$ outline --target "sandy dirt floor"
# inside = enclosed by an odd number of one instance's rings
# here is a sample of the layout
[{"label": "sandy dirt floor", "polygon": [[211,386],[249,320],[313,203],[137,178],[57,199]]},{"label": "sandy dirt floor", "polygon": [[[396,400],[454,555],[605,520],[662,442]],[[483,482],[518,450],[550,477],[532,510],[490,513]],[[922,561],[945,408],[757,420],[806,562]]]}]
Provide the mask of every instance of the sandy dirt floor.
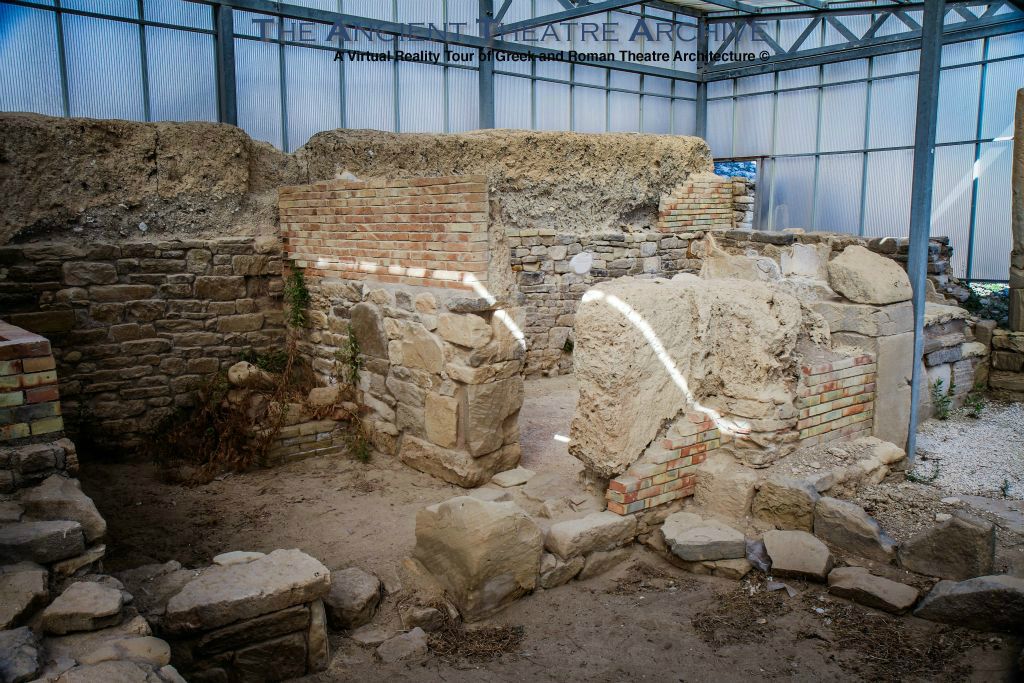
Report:
[{"label": "sandy dirt floor", "polygon": [[[637,547],[629,564],[585,582],[576,582],[522,599],[490,621],[472,627],[472,634],[433,644],[435,650],[424,663],[384,665],[374,661],[372,652],[340,634],[332,634],[333,658],[330,670],[309,681],[685,681],[758,680],[839,681],[1011,680],[1021,643],[1011,637],[975,634],[911,618],[894,618],[830,597],[822,586],[790,581],[797,594],[767,590],[757,576],[743,583],[685,573],[643,547]],[[83,462],[81,480],[109,523],[108,571],[175,559],[187,566],[204,564],[221,551],[300,548],[333,569],[357,566],[378,574],[392,592],[400,587],[396,568],[413,547],[415,511],[464,491],[379,456],[368,464],[337,458],[316,458],[274,469],[227,476],[203,486],[189,487],[159,481],[157,468],[148,462]],[[576,396],[572,377],[529,381],[521,422],[524,466],[550,476],[568,491],[576,490],[577,463],[555,435],[568,436]],[[398,603],[389,595],[374,623],[398,631]]]}]

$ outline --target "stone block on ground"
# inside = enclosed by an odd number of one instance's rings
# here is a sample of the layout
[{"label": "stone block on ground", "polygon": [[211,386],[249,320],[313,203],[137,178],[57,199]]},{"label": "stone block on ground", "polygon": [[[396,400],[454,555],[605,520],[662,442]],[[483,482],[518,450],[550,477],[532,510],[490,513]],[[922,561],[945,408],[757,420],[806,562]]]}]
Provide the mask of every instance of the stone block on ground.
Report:
[{"label": "stone block on ground", "polygon": [[186,584],[167,604],[163,623],[168,632],[177,633],[195,630],[205,630],[317,600],[325,596],[330,586],[330,573],[320,562],[298,550],[276,550],[265,557],[246,563],[223,567],[213,566]]},{"label": "stone block on ground", "polygon": [[17,629],[0,631],[0,679],[6,683],[24,683],[35,678],[40,669],[40,660],[42,653],[42,649],[32,630],[26,626]]},{"label": "stone block on ground", "polygon": [[232,677],[242,681],[284,681],[306,675],[308,654],[305,633],[293,633],[286,636],[248,646],[239,650],[235,653],[232,665]]},{"label": "stone block on ground", "polygon": [[411,629],[418,627],[427,632],[433,632],[443,627],[444,623],[444,614],[438,609],[431,607],[420,607],[416,606],[402,613],[402,623],[404,628]]},{"label": "stone block on ground", "polygon": [[912,607],[918,598],[918,590],[912,587],[883,577],[872,575],[867,569],[859,567],[844,567],[831,570],[828,576],[829,592],[833,594],[873,608],[896,614],[903,614]]},{"label": "stone block on ground", "polygon": [[607,551],[595,551],[586,556],[584,564],[576,578],[582,581],[612,570],[628,561],[632,553],[632,548],[626,547]]},{"label": "stone block on ground", "polygon": [[945,580],[939,582],[921,602],[914,612],[915,616],[928,620],[968,627],[979,631],[1010,631],[1019,633],[1024,625],[1024,579],[1005,575],[992,575],[972,578],[959,582]]},{"label": "stone block on ground", "polygon": [[38,520],[70,520],[78,522],[81,526],[87,542],[93,542],[103,537],[106,532],[106,524],[92,500],[82,492],[79,481],[54,474],[37,486],[21,492],[20,501],[27,514]]},{"label": "stone block on ground", "polygon": [[661,529],[667,546],[677,556],[687,562],[725,560],[744,558],[746,550],[744,533],[716,520],[703,519],[698,515],[686,512],[677,512],[667,517]]},{"label": "stone block on ground", "polygon": [[488,482],[496,473],[513,468],[519,463],[521,452],[518,444],[502,446],[493,452],[477,457],[463,451],[443,448],[408,434],[403,434],[399,455],[402,462],[413,468],[464,488],[476,488]]},{"label": "stone block on ground", "polygon": [[0,630],[6,630],[20,625],[37,609],[44,606],[49,597],[48,584],[48,574],[45,569],[31,563],[0,567]]},{"label": "stone block on ground", "polygon": [[833,563],[831,553],[825,544],[811,534],[803,531],[772,530],[765,533],[763,539],[767,553],[772,562],[772,576],[791,577],[824,581],[832,568]]},{"label": "stone block on ground", "polygon": [[874,253],[864,247],[857,245],[850,245],[841,254],[829,262],[827,268],[831,288],[848,299],[857,303],[879,305],[896,303],[910,300],[912,295],[911,285],[905,270],[893,260]]},{"label": "stone block on ground", "polygon": [[517,468],[496,474],[492,479],[492,483],[502,487],[507,488],[525,485],[536,473],[528,468],[518,467]]},{"label": "stone block on ground", "polygon": [[710,457],[697,468],[697,481],[693,500],[703,510],[713,515],[719,515],[728,519],[742,519],[749,515],[756,490],[758,476],[749,469],[732,463],[730,458],[720,458]]},{"label": "stone block on ground", "polygon": [[582,518],[564,521],[552,525],[546,534],[545,547],[563,560],[597,551],[607,551],[630,542],[636,534],[636,519],[631,516],[621,516],[609,511],[604,511],[590,514]]},{"label": "stone block on ground", "polygon": [[919,533],[901,545],[898,554],[899,564],[906,569],[922,574],[952,580],[961,580],[989,574],[994,566],[995,542],[995,527],[990,521],[962,511],[957,511],[949,519]]},{"label": "stone block on ground", "polygon": [[809,531],[813,530],[814,508],[820,496],[814,486],[804,480],[782,477],[773,477],[761,483],[752,503],[752,513],[754,517],[782,529]]},{"label": "stone block on ground", "polygon": [[375,657],[383,663],[423,659],[428,653],[427,635],[422,628],[417,627],[406,633],[395,636],[378,646],[375,652]]},{"label": "stone block on ground", "polygon": [[578,555],[568,560],[563,560],[550,553],[544,553],[541,563],[539,581],[541,587],[547,589],[553,588],[564,584],[571,580],[579,574],[585,563],[584,556]]},{"label": "stone block on ground", "polygon": [[46,564],[81,555],[86,548],[81,524],[73,521],[61,520],[59,521],[25,521],[0,526],[0,556],[11,562],[28,561]]},{"label": "stone block on ground", "polygon": [[213,564],[220,566],[229,566],[237,564],[244,564],[266,556],[265,553],[246,551],[229,551],[231,552],[222,553],[212,558]]},{"label": "stone block on ground", "polygon": [[878,523],[859,506],[850,502],[834,498],[824,497],[816,503],[814,521],[814,534],[828,544],[863,558],[889,563],[895,559],[896,551],[896,543],[884,533]]},{"label": "stone block on ground", "polygon": [[353,567],[332,572],[330,592],[324,599],[329,622],[334,629],[354,629],[368,623],[372,620],[383,594],[382,584],[377,577],[358,568]]},{"label": "stone block on ground", "polygon": [[170,664],[171,650],[167,642],[152,636],[136,636],[113,639],[79,658],[79,663],[89,665],[98,664],[105,661],[128,660],[149,664],[155,666],[162,666]]},{"label": "stone block on ground", "polygon": [[416,518],[416,542],[413,555],[429,572],[455,604],[466,621],[473,621],[492,614],[535,588],[543,549],[543,535],[535,523],[513,503],[490,503],[463,495],[420,510]]},{"label": "stone block on ground", "polygon": [[123,594],[121,590],[88,581],[83,581],[72,584],[43,611],[41,619],[42,628],[47,633],[60,635],[80,631],[94,631],[121,623],[122,618]]}]

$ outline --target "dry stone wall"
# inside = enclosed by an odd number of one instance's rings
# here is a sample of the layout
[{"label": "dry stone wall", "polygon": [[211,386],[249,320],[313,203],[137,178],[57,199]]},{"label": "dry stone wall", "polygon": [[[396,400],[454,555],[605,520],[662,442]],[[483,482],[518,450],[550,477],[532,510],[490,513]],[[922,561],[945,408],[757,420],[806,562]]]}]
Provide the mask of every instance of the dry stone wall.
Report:
[{"label": "dry stone wall", "polygon": [[281,249],[277,239],[244,237],[204,240],[82,245],[42,242],[0,247],[0,295],[8,322],[48,336],[53,347],[65,420],[83,437],[100,444],[127,447],[137,445],[176,409],[192,406],[198,387],[250,351],[260,353],[283,347],[285,334],[281,301]]}]

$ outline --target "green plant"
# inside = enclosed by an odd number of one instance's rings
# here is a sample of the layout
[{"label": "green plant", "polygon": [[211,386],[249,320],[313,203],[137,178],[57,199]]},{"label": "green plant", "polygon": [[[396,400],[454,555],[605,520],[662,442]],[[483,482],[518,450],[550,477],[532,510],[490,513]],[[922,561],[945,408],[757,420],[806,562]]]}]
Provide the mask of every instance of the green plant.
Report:
[{"label": "green plant", "polygon": [[952,381],[948,390],[945,387],[943,379],[939,378],[934,381],[930,386],[930,392],[933,411],[933,415],[940,420],[946,420],[949,416],[952,399],[952,392],[954,388]]},{"label": "green plant", "polygon": [[250,349],[241,354],[241,360],[246,361],[268,372],[279,374],[283,372],[287,366],[288,362],[288,352],[278,349],[272,349],[262,354],[258,354],[254,350]]},{"label": "green plant", "polygon": [[570,339],[567,338],[564,343],[562,349],[563,353],[572,354],[574,349],[574,342]]},{"label": "green plant", "polygon": [[982,385],[976,385],[975,389],[965,398],[965,406],[968,412],[967,413],[971,418],[978,419],[986,406],[986,402],[982,393]]},{"label": "green plant", "polygon": [[934,461],[930,474],[926,475],[918,474],[913,470],[908,470],[905,475],[906,479],[912,482],[923,484],[928,484],[933,482],[938,478],[940,471],[940,467],[938,463]]},{"label": "green plant", "polygon": [[335,376],[342,389],[341,396],[349,396],[357,406],[354,410],[340,405],[336,407],[346,414],[351,427],[343,436],[350,454],[362,463],[369,462],[372,452],[367,426],[360,416],[358,385],[361,371],[365,365],[358,340],[350,325],[344,345],[335,352],[336,368]]},{"label": "green plant", "polygon": [[1011,485],[1010,481],[1004,478],[1004,479],[1000,487],[1001,495],[1002,493],[1003,498],[1008,498],[1010,493]]},{"label": "green plant", "polygon": [[284,298],[288,305],[288,323],[294,327],[305,327],[308,323],[307,309],[310,302],[310,295],[305,282],[303,271],[297,268],[292,268],[290,274],[286,280],[284,290]]},{"label": "green plant", "polygon": [[341,367],[337,377],[339,382],[350,387],[354,390],[358,385],[360,374],[364,364],[359,342],[350,326],[344,347],[335,352],[335,358]]}]

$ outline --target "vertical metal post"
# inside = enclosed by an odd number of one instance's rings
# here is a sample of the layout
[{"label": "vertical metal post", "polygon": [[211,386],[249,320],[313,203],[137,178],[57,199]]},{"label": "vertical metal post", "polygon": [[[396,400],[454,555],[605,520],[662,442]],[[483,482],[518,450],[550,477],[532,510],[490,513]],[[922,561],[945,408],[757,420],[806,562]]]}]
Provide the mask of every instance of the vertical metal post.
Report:
[{"label": "vertical metal post", "polygon": [[219,118],[220,122],[237,126],[237,101],[233,17],[232,7],[214,4],[215,42]]},{"label": "vertical metal post", "polygon": [[485,33],[484,37],[488,39],[488,48],[479,50],[478,69],[479,115],[479,128],[484,129],[490,129],[495,127],[495,108],[494,69],[492,41],[494,28],[490,23],[494,15],[493,0],[478,0],[479,6],[479,18],[481,31]]},{"label": "vertical metal post", "polygon": [[925,0],[922,22],[922,37],[917,104],[917,110],[912,183],[908,272],[913,289],[914,327],[914,345],[910,410],[907,447],[908,462],[913,465],[915,461],[917,414],[920,401],[924,331],[925,297],[932,202],[935,140],[945,0]]},{"label": "vertical metal post", "polygon": [[697,54],[697,74],[701,77],[696,86],[696,136],[705,139],[707,138],[707,83],[705,79],[705,73],[707,66],[707,62],[701,62],[702,55],[706,56],[709,44],[708,27],[706,17],[702,15],[697,20],[696,50]]}]

